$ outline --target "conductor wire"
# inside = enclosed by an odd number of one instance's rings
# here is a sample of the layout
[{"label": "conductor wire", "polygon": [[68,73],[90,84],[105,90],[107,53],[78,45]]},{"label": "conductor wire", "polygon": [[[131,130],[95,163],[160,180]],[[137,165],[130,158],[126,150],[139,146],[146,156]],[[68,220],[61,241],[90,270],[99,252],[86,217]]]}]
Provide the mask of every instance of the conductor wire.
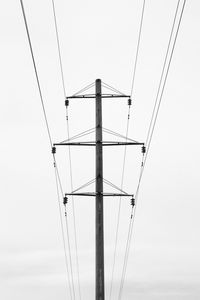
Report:
[{"label": "conductor wire", "polygon": [[133,73],[131,89],[131,97],[132,97],[135,81],[137,65],[139,52],[141,38],[143,22],[144,17],[145,5],[145,0],[143,0],[142,12],[141,17],[139,31],[137,46],[135,58]]},{"label": "conductor wire", "polygon": [[[31,40],[25,11],[23,3],[23,0],[20,0],[21,7],[24,21],[25,26],[28,40],[30,50],[33,64],[36,78],[38,88],[44,116],[46,126],[50,144],[51,149],[52,147],[52,140],[49,125],[46,112],[40,83],[34,55],[33,50],[32,44]],[[59,210],[61,226],[63,242],[64,252],[65,256],[65,260],[68,278],[68,281],[70,293],[71,300],[72,299],[71,288],[69,278],[69,272],[67,258],[66,248],[64,232],[62,218],[61,214],[60,201],[59,203]],[[55,170],[56,180],[56,184],[57,194],[59,198],[58,183],[59,182],[62,191],[61,181],[60,183],[60,177],[58,172],[56,162],[54,154],[53,157]]]},{"label": "conductor wire", "polygon": [[68,281],[69,291],[70,295],[70,299],[72,299],[72,291],[70,279],[68,263],[66,247],[65,237],[64,233],[64,229],[62,217],[60,196],[59,191],[59,185],[58,172],[57,168],[56,163],[54,163],[55,177],[56,182],[56,186],[57,194],[58,204],[60,219],[61,228],[62,232],[62,236],[64,249],[65,258],[66,266]]},{"label": "conductor wire", "polygon": [[54,0],[52,0],[53,14],[54,18],[54,22],[56,34],[57,45],[59,58],[60,69],[61,73],[62,82],[64,97],[66,100],[66,90],[64,74],[63,66],[62,61],[61,49],[60,45],[58,29],[57,23],[57,19],[56,15],[55,6]]},{"label": "conductor wire", "polygon": [[46,125],[47,130],[50,144],[51,149],[52,147],[52,140],[50,132],[49,124],[48,123],[47,116],[44,103],[43,97],[40,84],[39,77],[36,65],[35,57],[34,56],[32,44],[29,31],[27,20],[23,3],[23,0],[20,0],[23,17],[26,30],[29,46],[31,54],[33,65],[35,73],[37,84],[39,92],[42,108]]},{"label": "conductor wire", "polygon": [[[62,80],[63,90],[64,96],[66,101],[66,91],[64,74],[63,67],[61,51],[61,47],[60,46],[58,29],[57,22],[54,0],[52,0],[52,3],[54,18],[55,27],[57,44],[58,50],[60,67]],[[72,196],[72,206],[73,220],[74,234],[75,242],[76,260],[77,274],[78,284],[79,298],[81,300],[81,292],[80,283],[79,264],[78,255],[77,236],[76,223],[75,212],[74,201]],[[70,167],[71,187],[73,191],[72,167],[71,154],[70,146],[69,149],[69,155]],[[69,134],[68,117],[68,108],[67,110],[67,115],[66,117],[67,121],[67,125],[68,141],[70,138]],[[68,232],[68,228],[67,226],[67,230]]]},{"label": "conductor wire", "polygon": [[[184,10],[186,2],[186,0],[184,0],[183,3],[178,23],[172,48],[167,68],[165,75],[164,80],[159,99],[157,109],[155,113],[155,117],[153,121],[149,123],[151,124],[152,122],[152,129],[148,131],[147,137],[149,136],[147,148],[147,151],[142,163],[138,184],[135,197],[136,203],[135,208],[133,213],[133,208],[132,206],[131,218],[130,220],[128,234],[126,248],[124,260],[124,264],[123,268],[119,294],[118,300],[120,300],[122,296],[122,292],[124,284],[125,277],[128,259],[129,254],[133,228],[138,200],[139,191],[142,177],[144,172],[144,170],[150,147],[158,115],[166,83],[171,63],[176,43]],[[175,20],[173,23],[172,29],[174,30],[174,26],[177,16],[177,10],[179,6],[180,0],[179,0],[177,6],[175,14]],[[171,39],[172,33],[171,35],[170,33],[170,41]],[[161,77],[163,76],[163,72],[162,71]],[[160,89],[160,82],[159,85],[158,89]],[[166,52],[169,52],[168,48]]]}]

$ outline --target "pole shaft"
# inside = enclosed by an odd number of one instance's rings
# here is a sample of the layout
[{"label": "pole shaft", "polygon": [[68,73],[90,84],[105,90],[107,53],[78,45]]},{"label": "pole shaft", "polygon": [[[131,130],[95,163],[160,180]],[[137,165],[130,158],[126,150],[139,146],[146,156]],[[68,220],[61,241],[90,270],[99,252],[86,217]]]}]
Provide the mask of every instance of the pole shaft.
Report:
[{"label": "pole shaft", "polygon": [[103,158],[102,135],[102,108],[101,85],[101,80],[97,78],[96,83],[96,222],[96,279],[96,300],[104,300],[104,238],[103,217]]}]

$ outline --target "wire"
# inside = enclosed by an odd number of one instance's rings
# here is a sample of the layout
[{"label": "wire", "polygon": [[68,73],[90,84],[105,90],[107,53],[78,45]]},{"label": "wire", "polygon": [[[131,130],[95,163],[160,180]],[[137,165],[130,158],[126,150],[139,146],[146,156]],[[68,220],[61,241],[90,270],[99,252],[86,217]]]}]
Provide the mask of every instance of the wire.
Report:
[{"label": "wire", "polygon": [[[128,258],[130,250],[131,238],[132,238],[133,226],[135,218],[136,211],[138,200],[139,191],[142,177],[144,172],[144,169],[148,155],[153,135],[155,128],[156,123],[163,94],[167,79],[172,59],[180,27],[186,2],[186,0],[184,0],[181,11],[178,23],[172,48],[164,80],[163,85],[160,96],[159,103],[157,107],[157,112],[156,110],[155,116],[152,127],[151,132],[149,135],[149,141],[147,147],[147,151],[142,163],[138,184],[135,197],[136,203],[135,208],[133,214],[133,209],[132,207],[131,217],[129,225],[128,236],[126,245],[126,249],[125,253],[124,262],[121,281],[120,286],[120,288],[118,300],[120,300],[122,296],[122,292],[126,273]],[[177,17],[177,9],[175,15],[175,21]],[[160,89],[160,85],[159,83],[159,88],[157,89]],[[179,2],[178,0],[178,6],[179,4],[180,0]],[[173,25],[174,27],[174,23],[173,21]],[[162,73],[161,76],[163,76]],[[170,37],[171,39],[171,34]]]},{"label": "wire", "polygon": [[124,194],[128,194],[126,192],[115,185],[111,182],[106,179],[103,179],[103,183],[104,182],[108,185],[121,192]]},{"label": "wire", "polygon": [[72,191],[72,193],[74,193],[90,185],[96,181],[96,179],[92,179],[94,180],[91,180],[78,188]]},{"label": "wire", "polygon": [[108,89],[121,95],[126,95],[113,87],[104,82],[102,82],[102,86],[103,86]]},{"label": "wire", "polygon": [[69,257],[70,263],[70,269],[72,282],[72,286],[73,296],[74,300],[75,300],[75,290],[74,285],[73,274],[72,261],[71,252],[71,248],[69,236],[69,232],[68,225],[67,216],[66,205],[65,208],[65,222],[67,234],[68,246]]},{"label": "wire", "polygon": [[[61,53],[61,49],[59,40],[59,36],[57,22],[55,7],[54,0],[52,0],[52,4],[53,10],[54,19],[56,35],[57,43],[59,58],[60,67],[62,80],[63,89],[65,100],[66,98],[66,90],[64,76],[62,58]],[[80,279],[79,270],[78,254],[77,239],[76,223],[75,216],[75,211],[73,197],[72,198],[72,204],[73,222],[74,232],[75,242],[76,258],[76,262],[78,277],[78,282],[79,298],[81,299]],[[70,146],[69,148],[69,152],[70,168],[71,186],[71,187],[73,191],[72,174],[72,170],[71,153]],[[68,132],[68,141],[69,139],[69,126],[67,130]],[[67,126],[68,124],[68,114],[67,116]],[[67,230],[68,232],[68,228],[67,226]]]},{"label": "wire", "polygon": [[136,73],[138,58],[139,51],[140,45],[141,36],[143,23],[144,16],[145,4],[145,0],[143,0],[142,12],[141,17],[139,31],[137,46],[135,59],[134,66],[132,81],[131,90],[131,97],[132,97],[134,86],[135,81]]},{"label": "wire", "polygon": [[[48,123],[47,116],[44,104],[44,102],[41,89],[39,78],[34,55],[28,26],[26,15],[24,7],[23,2],[24,1],[20,0],[22,12],[24,20],[26,31],[27,35],[33,63],[35,74],[39,92],[43,112],[47,130],[50,144],[51,149],[52,147],[52,140],[50,132],[49,124]],[[67,258],[66,247],[64,233],[63,224],[62,220],[60,203],[58,197],[59,209],[60,219],[61,225],[62,235],[64,251],[66,267],[67,271],[70,294],[71,299],[72,298],[71,293],[71,288],[69,278],[69,274]],[[60,179],[57,168],[56,162],[54,156],[54,160],[55,172],[57,172],[56,181],[57,196],[59,197],[58,184],[58,180],[61,186],[61,184]]]},{"label": "wire", "polygon": [[[137,47],[134,65],[133,75],[131,89],[131,97],[132,97],[135,80],[136,74],[137,65],[139,50],[141,37],[143,21],[144,17],[145,4],[145,0],[143,2],[142,13],[140,23],[139,34],[138,38]],[[112,291],[114,275],[115,263],[116,259],[116,255],[118,239],[119,226],[121,207],[121,199],[120,197],[118,211],[117,224],[115,240],[114,256],[112,270],[111,281],[111,285],[110,289],[109,298],[111,300]],[[123,187],[124,175],[125,168],[126,154],[126,147],[125,145],[124,156],[122,172],[121,184],[121,188]],[[130,116],[130,106],[129,108],[127,125],[126,138],[128,137],[129,122]]]},{"label": "wire", "polygon": [[62,143],[68,142],[75,139],[88,135],[94,132],[95,128],[90,128],[92,129],[87,130],[76,135],[72,137],[61,142]]},{"label": "wire", "polygon": [[169,52],[170,48],[171,42],[173,35],[175,25],[178,11],[180,3],[180,0],[177,3],[175,14],[175,16],[173,20],[173,24],[172,27],[168,44],[163,66],[160,79],[158,88],[156,96],[155,104],[154,105],[153,110],[149,127],[145,144],[147,145],[149,141],[150,132],[152,128],[152,124],[154,119],[156,109],[159,97],[159,95],[163,78],[166,65]]},{"label": "wire", "polygon": [[[29,31],[26,15],[23,3],[23,0],[20,0],[21,7],[24,21],[28,40],[30,50],[36,78],[38,88],[44,116],[46,126],[48,134],[50,145],[51,149],[52,147],[52,140],[46,112],[40,83],[34,55],[33,50],[32,44]],[[71,300],[72,298],[71,287],[69,277],[69,273],[67,257],[65,240],[63,224],[62,219],[60,203],[59,198],[58,182],[59,184],[63,195],[63,192],[59,174],[56,162],[55,157],[53,154],[53,159],[54,163],[56,180],[56,186],[58,199],[59,207],[59,211],[61,226],[62,235],[64,252],[66,268],[67,272],[70,294]]]},{"label": "wire", "polygon": [[[111,277],[111,281],[109,295],[109,299],[111,300],[113,285],[114,275],[116,259],[117,250],[118,240],[119,228],[121,209],[121,196],[119,199],[118,210],[116,227],[115,240],[114,250],[114,254],[112,266]],[[127,150],[127,146],[125,145],[124,149],[123,164],[122,168],[121,185],[121,189],[123,188],[124,176],[125,170],[126,154]],[[126,138],[128,135],[130,119],[130,107],[129,105],[128,112],[127,122],[126,131]]]},{"label": "wire", "polygon": [[23,17],[25,25],[28,41],[31,54],[33,64],[36,78],[37,83],[42,107],[43,112],[45,121],[48,134],[50,145],[51,148],[52,146],[52,140],[50,132],[49,124],[48,123],[46,111],[45,109],[43,97],[40,84],[38,73],[36,65],[35,57],[34,56],[32,44],[29,31],[27,20],[23,3],[23,0],[20,0]]},{"label": "wire", "polygon": [[71,96],[75,96],[83,92],[84,92],[89,89],[95,85],[94,81],[93,83],[90,84],[86,86]]},{"label": "wire", "polygon": [[[73,293],[73,299],[75,300],[75,292],[73,276],[73,272],[71,254],[71,248],[69,236],[68,223],[67,215],[66,210],[66,205],[65,208],[65,221],[67,236],[67,241],[69,257],[70,265],[70,272],[71,276],[72,288],[71,288],[71,284],[70,287],[70,292],[71,298]],[[53,153],[55,171],[56,173],[56,186],[58,191],[58,183],[60,188],[60,190],[63,198],[64,196],[63,189],[59,173],[55,157],[55,156]],[[65,240],[64,233],[62,217],[61,212],[60,201],[59,203],[60,221],[61,221],[62,227],[62,231],[63,239],[64,243],[65,255],[67,258],[66,251]],[[69,269],[67,264],[68,273],[69,273]],[[73,290],[71,292],[71,289]],[[58,194],[59,196],[59,191]]]},{"label": "wire", "polygon": [[[151,133],[149,138],[146,157],[147,157],[149,150],[151,142],[155,127],[159,111],[162,99],[163,94],[167,79],[170,67],[173,55],[176,43],[179,30],[183,14],[185,6],[186,0],[184,0],[180,16],[176,32],[174,41],[171,52],[168,65],[164,79],[163,88],[162,86],[160,97],[158,104],[157,110],[155,114],[155,118],[153,124]],[[159,89],[160,91],[160,88]],[[145,160],[146,162],[146,159]]]},{"label": "wire", "polygon": [[59,185],[58,172],[57,167],[55,162],[54,166],[55,174],[56,186],[57,194],[58,206],[59,210],[60,220],[62,235],[64,249],[65,259],[66,268],[67,272],[68,282],[70,297],[72,300],[72,294],[70,278],[69,271],[67,256],[66,245],[65,240],[64,229],[62,217],[61,206],[60,202]]},{"label": "wire", "polygon": [[[78,252],[77,235],[76,224],[75,207],[74,202],[74,198],[72,195],[72,207],[73,217],[74,235],[75,241],[76,259],[77,273],[78,277],[78,281],[79,297],[81,300],[81,292],[80,281],[79,264]],[[72,165],[71,152],[71,148],[69,145],[68,150],[69,159],[70,169],[70,174],[71,190],[73,190],[73,180]],[[70,138],[69,129],[69,125],[68,114],[66,119],[67,125],[67,131],[68,139]]]},{"label": "wire", "polygon": [[126,271],[128,259],[129,252],[131,239],[133,224],[133,223],[135,219],[136,207],[139,190],[139,188],[143,171],[144,163],[143,164],[144,158],[144,154],[143,157],[141,165],[141,169],[139,177],[139,181],[136,192],[135,199],[135,210],[133,206],[132,207],[131,211],[131,215],[129,223],[127,239],[126,244],[124,260],[123,264],[122,275],[120,283],[120,286],[118,300],[120,300],[122,296],[122,294],[124,283]]},{"label": "wire", "polygon": [[134,142],[138,142],[134,140],[120,134],[106,128],[103,128],[103,131],[110,134],[124,139],[127,140]]},{"label": "wire", "polygon": [[54,0],[52,0],[53,14],[54,18],[54,22],[56,34],[57,45],[59,57],[59,61],[61,74],[63,90],[64,94],[65,99],[66,97],[66,90],[64,74],[62,60],[61,50],[59,38],[58,28],[57,23],[57,19],[56,15],[55,6]]},{"label": "wire", "polygon": [[[71,248],[69,236],[68,223],[66,208],[66,205],[65,208],[65,222],[67,237],[67,241],[69,257],[70,265],[70,270],[72,285],[72,292],[70,291],[71,296],[73,293],[73,299],[75,300],[75,290],[74,286],[73,271],[72,265]],[[59,185],[60,189],[63,199],[64,197],[63,188],[62,186],[60,177],[58,169],[55,158],[55,155],[53,155],[54,159],[54,165],[56,173],[56,185],[58,190],[58,183]],[[60,212],[60,216],[61,222],[62,220],[62,218],[60,205],[59,203]],[[63,237],[64,235],[64,231],[62,227]],[[62,221],[62,226],[63,226],[63,222]],[[65,248],[66,250],[66,247]]]}]

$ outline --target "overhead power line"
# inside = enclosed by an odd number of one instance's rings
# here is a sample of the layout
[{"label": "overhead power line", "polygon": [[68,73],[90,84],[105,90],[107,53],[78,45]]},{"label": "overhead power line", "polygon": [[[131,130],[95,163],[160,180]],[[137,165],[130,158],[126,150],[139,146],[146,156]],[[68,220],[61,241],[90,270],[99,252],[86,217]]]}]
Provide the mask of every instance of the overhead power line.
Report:
[{"label": "overhead power line", "polygon": [[[148,130],[147,139],[148,142],[146,155],[143,159],[141,167],[141,171],[139,177],[138,185],[136,191],[135,197],[136,203],[135,208],[132,207],[131,215],[128,232],[124,261],[121,280],[118,300],[121,300],[124,283],[126,272],[128,259],[129,255],[132,236],[133,228],[138,200],[139,191],[142,177],[144,173],[144,169],[148,155],[153,135],[155,128],[160,107],[164,91],[168,75],[172,59],[176,43],[183,15],[184,10],[185,8],[186,0],[184,0],[183,3],[175,35],[167,67],[164,78],[162,87],[161,89],[161,84],[159,81],[159,85],[157,95],[159,94],[160,88],[161,90],[159,101],[158,100],[156,95],[156,102],[158,102],[158,105],[154,112],[154,110],[153,109],[154,118],[150,123],[151,129]],[[171,45],[171,41],[177,17],[178,10],[180,2],[180,0],[179,0],[177,4],[176,10],[173,23],[172,30],[170,34],[169,44],[170,43]],[[163,77],[164,72],[162,68],[161,78],[161,82]],[[166,54],[168,55],[170,45],[168,45]],[[164,65],[166,65],[167,58],[165,56]]]},{"label": "overhead power line", "polygon": [[[48,121],[44,103],[41,87],[37,69],[36,65],[36,61],[34,55],[31,39],[29,30],[25,11],[24,7],[23,0],[20,0],[21,7],[24,21],[28,40],[30,50],[33,64],[37,83],[38,88],[44,116],[46,126],[48,134],[50,144],[50,148],[52,148],[53,142],[52,144],[52,139],[51,135]],[[59,185],[60,187],[61,193],[63,196],[63,190],[57,165],[56,160],[54,154],[53,155],[53,162],[55,170],[56,187],[58,200],[59,213],[61,225],[62,236],[63,244],[65,259],[68,281],[70,294],[70,298],[72,299],[72,294],[70,282],[69,277],[69,269],[68,264],[66,247],[64,231],[60,202],[59,189]],[[71,253],[68,254],[71,255]]]},{"label": "overhead power line", "polygon": [[[59,59],[60,68],[62,81],[63,90],[65,101],[67,96],[66,93],[65,81],[64,74],[63,65],[61,51],[59,36],[58,28],[57,23],[57,19],[56,15],[55,6],[54,0],[52,0],[52,4],[53,10],[54,20],[56,35],[57,44]],[[79,298],[81,300],[81,296],[80,277],[79,267],[78,248],[77,238],[76,219],[75,211],[74,200],[72,196],[72,208],[73,220],[74,236],[75,242],[76,262],[78,284]],[[71,188],[73,191],[73,177],[72,166],[71,149],[72,148],[68,147],[68,151],[70,168],[70,178]],[[69,141],[70,139],[69,125],[68,114],[68,108],[66,105],[66,111],[67,133],[67,137]],[[67,229],[68,231],[68,226]]]},{"label": "overhead power line", "polygon": [[131,90],[131,97],[132,97],[135,81],[137,65],[139,52],[141,38],[143,22],[144,17],[145,5],[145,0],[143,0],[142,12],[140,22],[140,24],[138,38],[136,52],[134,65],[132,81]]},{"label": "overhead power line", "polygon": [[[114,256],[112,265],[111,278],[111,282],[109,294],[109,300],[111,300],[113,287],[114,274],[116,261],[117,247],[118,243],[119,227],[120,223],[121,207],[121,199],[120,197],[119,201],[117,218],[116,231],[115,237]],[[141,38],[143,21],[144,17],[145,5],[145,0],[143,0],[142,10],[140,22],[138,38],[137,42],[136,53],[135,57],[133,73],[131,89],[131,97],[132,97],[134,86],[136,74],[138,57],[139,53],[140,43]],[[121,189],[123,189],[124,176],[125,170],[126,156],[127,148],[125,145],[124,151],[123,164],[122,168],[121,185]],[[126,133],[126,141],[128,138],[129,127],[130,121],[130,106],[129,106],[127,122]]]},{"label": "overhead power line", "polygon": [[28,26],[26,16],[24,7],[23,2],[23,0],[20,0],[22,12],[24,20],[26,31],[28,39],[30,51],[31,51],[32,60],[34,68],[36,79],[38,87],[43,112],[46,125],[49,139],[50,143],[50,147],[52,147],[52,140],[50,132],[49,124],[48,123],[47,116],[44,103],[42,92],[37,69],[36,64],[35,58],[34,56],[32,44],[31,40]]},{"label": "overhead power line", "polygon": [[[111,281],[109,293],[109,300],[111,300],[113,287],[114,275],[116,260],[117,251],[118,239],[120,222],[121,208],[121,197],[120,197],[118,205],[117,220],[116,226],[115,237],[114,250],[112,267],[111,276]],[[123,162],[121,180],[121,187],[120,185],[121,191],[123,188],[124,177],[125,171],[126,156],[127,150],[127,146],[125,146],[124,149]],[[126,137],[125,139],[127,140],[129,130],[130,118],[130,105],[128,109],[128,114],[126,130]]]},{"label": "overhead power line", "polygon": [[61,49],[60,45],[58,29],[57,23],[57,19],[56,15],[55,6],[54,0],[52,0],[53,14],[54,18],[54,22],[56,34],[57,46],[59,58],[60,69],[61,73],[62,83],[64,95],[64,98],[66,98],[66,88],[65,84],[64,71],[62,61]]},{"label": "overhead power line", "polygon": [[58,171],[56,165],[54,165],[55,173],[56,186],[57,194],[58,204],[60,219],[62,234],[64,250],[66,266],[68,282],[70,297],[71,300],[72,300],[72,291],[70,279],[70,275],[69,271],[67,255],[66,246],[65,238],[64,233],[64,227],[62,217],[61,205],[59,189],[59,184]]},{"label": "overhead power line", "polygon": [[152,113],[149,127],[145,144],[148,145],[150,134],[152,127],[155,115],[158,102],[159,98],[160,91],[163,80],[163,78],[166,67],[167,60],[169,53],[171,43],[174,31],[174,29],[176,22],[178,12],[180,3],[180,0],[177,3],[175,14],[173,21],[172,29],[171,30],[170,37],[168,43],[167,50],[165,56],[162,70],[160,79],[156,96],[155,103],[153,108],[153,112]]}]

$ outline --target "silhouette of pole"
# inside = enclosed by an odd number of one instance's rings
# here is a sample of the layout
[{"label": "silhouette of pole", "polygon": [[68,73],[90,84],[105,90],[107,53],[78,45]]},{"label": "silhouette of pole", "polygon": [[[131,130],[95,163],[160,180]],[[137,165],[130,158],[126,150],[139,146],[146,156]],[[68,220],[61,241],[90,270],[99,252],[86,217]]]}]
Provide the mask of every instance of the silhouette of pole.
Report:
[{"label": "silhouette of pole", "polygon": [[96,85],[96,221],[95,219],[96,225],[96,300],[104,300],[104,239],[103,216],[103,158],[102,135],[102,105],[101,84],[101,80],[97,79],[95,83]]}]

